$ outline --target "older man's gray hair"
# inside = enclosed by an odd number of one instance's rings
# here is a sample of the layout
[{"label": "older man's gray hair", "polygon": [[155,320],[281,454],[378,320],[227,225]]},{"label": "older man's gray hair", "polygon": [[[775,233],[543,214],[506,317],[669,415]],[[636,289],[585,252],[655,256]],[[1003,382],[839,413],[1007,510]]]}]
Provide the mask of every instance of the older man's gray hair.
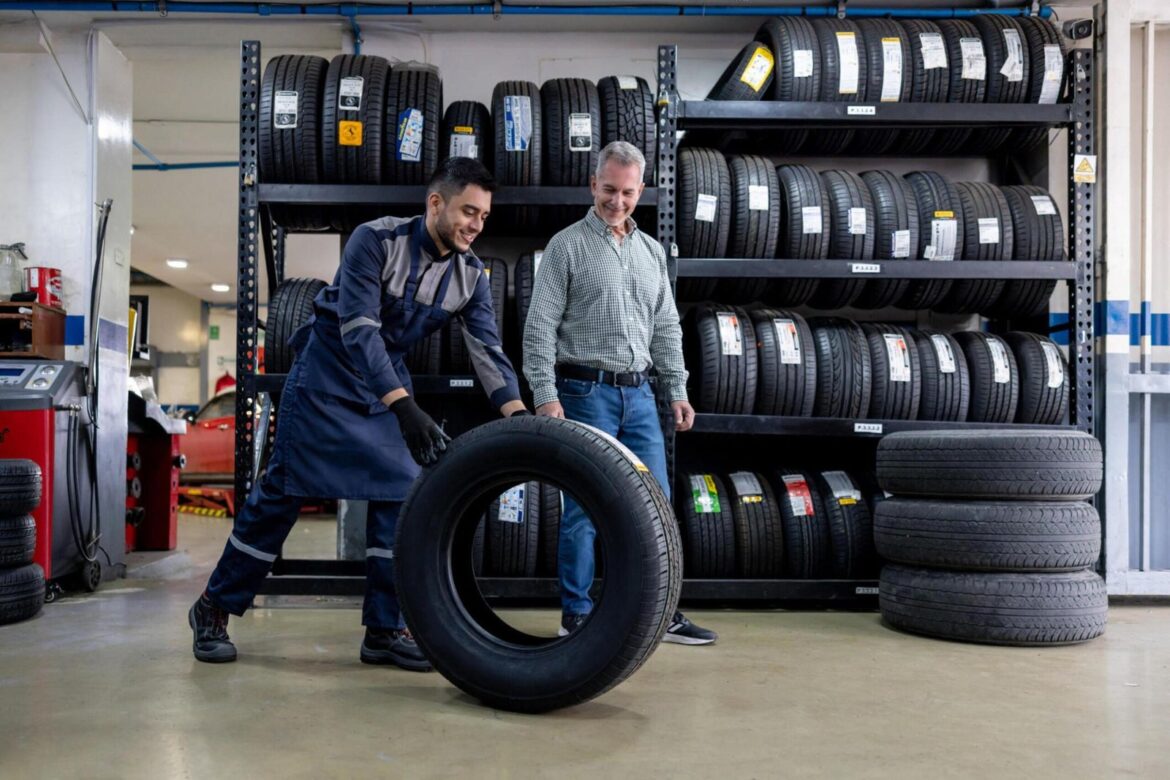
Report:
[{"label": "older man's gray hair", "polygon": [[600,177],[605,166],[608,162],[613,161],[623,166],[632,165],[637,165],[639,170],[639,180],[643,177],[646,165],[646,161],[642,152],[636,146],[624,141],[615,141],[608,144],[600,151],[595,176]]}]

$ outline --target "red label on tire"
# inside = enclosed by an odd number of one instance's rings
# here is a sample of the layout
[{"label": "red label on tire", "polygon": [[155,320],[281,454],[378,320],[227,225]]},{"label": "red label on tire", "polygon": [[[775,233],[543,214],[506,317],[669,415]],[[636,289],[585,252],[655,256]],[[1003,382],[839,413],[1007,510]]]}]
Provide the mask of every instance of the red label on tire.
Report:
[{"label": "red label on tire", "polygon": [[815,516],[815,511],[809,487],[804,477],[799,475],[790,475],[783,477],[791,510],[794,515],[801,516]]}]

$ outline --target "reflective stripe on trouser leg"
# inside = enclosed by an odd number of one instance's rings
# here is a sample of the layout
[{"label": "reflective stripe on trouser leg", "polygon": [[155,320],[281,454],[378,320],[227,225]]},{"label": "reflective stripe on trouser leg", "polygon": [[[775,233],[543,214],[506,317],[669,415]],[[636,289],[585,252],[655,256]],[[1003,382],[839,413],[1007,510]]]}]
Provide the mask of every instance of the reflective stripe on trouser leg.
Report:
[{"label": "reflective stripe on trouser leg", "polygon": [[372,501],[368,503],[367,522],[367,577],[362,619],[363,625],[374,629],[395,630],[404,628],[405,624],[402,618],[394,585],[394,545],[397,521],[403,502],[378,502]]}]

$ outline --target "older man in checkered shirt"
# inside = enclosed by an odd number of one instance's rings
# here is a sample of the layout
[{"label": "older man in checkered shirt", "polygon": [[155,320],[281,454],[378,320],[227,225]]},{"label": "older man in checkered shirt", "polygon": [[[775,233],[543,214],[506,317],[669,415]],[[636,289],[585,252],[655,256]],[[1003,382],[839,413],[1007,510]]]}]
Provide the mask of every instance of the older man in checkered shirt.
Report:
[{"label": "older man in checkered shirt", "polygon": [[[618,438],[648,466],[669,497],[664,443],[649,373],[655,368],[658,382],[672,406],[676,430],[685,432],[693,425],[694,411],[687,399],[680,325],[661,244],[638,229],[631,216],[643,191],[645,159],[635,146],[618,140],[603,148],[590,186],[595,202],[583,219],[555,235],[545,249],[535,280],[524,332],[524,372],[532,388],[537,415],[567,418],[590,424]],[[562,598],[562,637],[585,624],[593,605],[588,593],[594,577],[594,526],[581,508],[567,495],[560,528],[558,569]],[[694,645],[714,643],[717,635],[692,623],[677,611],[663,641]]]}]

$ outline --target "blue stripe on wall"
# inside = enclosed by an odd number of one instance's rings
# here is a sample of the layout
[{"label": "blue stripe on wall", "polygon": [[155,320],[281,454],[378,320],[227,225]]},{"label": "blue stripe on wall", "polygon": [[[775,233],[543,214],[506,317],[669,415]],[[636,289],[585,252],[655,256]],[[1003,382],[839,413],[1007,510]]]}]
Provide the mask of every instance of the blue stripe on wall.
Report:
[{"label": "blue stripe on wall", "polygon": [[[1170,346],[1170,313],[1164,312],[1159,313],[1153,312],[1150,302],[1143,302],[1140,307],[1140,313],[1130,313],[1128,301],[1109,300],[1097,302],[1094,307],[1094,324],[1095,332],[1098,337],[1106,335],[1128,335],[1131,346],[1139,346],[1142,335],[1150,335],[1152,346]],[[1049,318],[1050,328],[1068,324],[1068,313],[1050,313]],[[1054,341],[1063,345],[1068,345],[1068,330],[1058,330],[1050,334]]]},{"label": "blue stripe on wall", "polygon": [[65,326],[65,342],[66,346],[83,346],[85,342],[86,331],[85,330],[85,317],[82,315],[67,315]]},{"label": "blue stripe on wall", "polygon": [[[119,324],[103,318],[99,323],[98,343],[101,347],[125,354],[127,350],[127,326]],[[86,329],[86,318],[82,315],[67,315],[65,325],[65,346],[84,346],[87,334]]]}]

